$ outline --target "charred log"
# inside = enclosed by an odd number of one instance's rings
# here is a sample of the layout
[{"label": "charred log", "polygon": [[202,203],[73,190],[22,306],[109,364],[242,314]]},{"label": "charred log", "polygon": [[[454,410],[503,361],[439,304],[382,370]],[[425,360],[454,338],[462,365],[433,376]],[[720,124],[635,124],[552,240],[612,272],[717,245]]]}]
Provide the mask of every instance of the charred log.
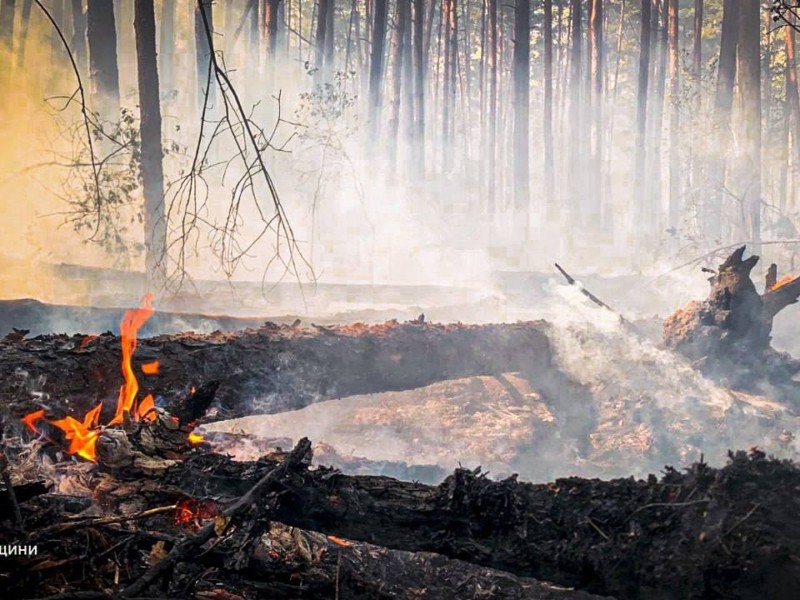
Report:
[{"label": "charred log", "polygon": [[[732,455],[730,465],[718,470],[699,463],[683,474],[669,468],[661,481],[614,480],[609,482],[570,478],[543,485],[520,483],[513,478],[495,483],[477,472],[460,470],[436,487],[378,477],[349,477],[328,469],[295,472],[288,480],[274,519],[294,526],[401,550],[433,552],[536,579],[621,598],[641,598],[648,591],[662,598],[746,597],[757,589],[771,598],[790,598],[800,581],[800,569],[790,557],[800,553],[800,531],[794,518],[800,504],[794,489],[800,485],[800,468],[788,462],[774,461],[757,452]],[[198,455],[168,471],[161,482],[194,497],[207,498],[239,492],[273,464],[268,459],[254,463],[235,463],[214,455]]]},{"label": "charred log", "polygon": [[765,381],[775,384],[785,383],[800,370],[800,362],[774,350],[770,344],[773,319],[782,309],[797,302],[800,292],[800,278],[788,278],[778,281],[777,265],[771,265],[767,272],[764,292],[759,294],[751,278],[751,273],[760,258],[754,255],[743,259],[745,248],[743,245],[732,253],[708,279],[711,287],[708,298],[702,302],[693,301],[666,319],[663,328],[663,342],[666,347],[676,350],[697,364],[704,372],[739,388],[750,389]]},{"label": "charred log", "polygon": [[[483,326],[388,322],[384,325],[298,328],[267,323],[260,330],[204,335],[189,333],[141,340],[134,361],[136,370],[141,362],[160,361],[159,375],[140,377],[142,388],[164,398],[185,397],[191,388],[209,380],[218,381],[216,412],[207,419],[215,420],[295,409],[321,400],[350,395],[417,388],[444,379],[518,371],[533,376],[548,373],[551,357],[546,324],[539,322]],[[109,333],[98,337],[51,335],[0,343],[0,377],[6,383],[0,390],[1,409],[17,418],[39,408],[82,415],[101,401],[105,401],[102,423],[111,412],[121,384],[119,339]]]}]

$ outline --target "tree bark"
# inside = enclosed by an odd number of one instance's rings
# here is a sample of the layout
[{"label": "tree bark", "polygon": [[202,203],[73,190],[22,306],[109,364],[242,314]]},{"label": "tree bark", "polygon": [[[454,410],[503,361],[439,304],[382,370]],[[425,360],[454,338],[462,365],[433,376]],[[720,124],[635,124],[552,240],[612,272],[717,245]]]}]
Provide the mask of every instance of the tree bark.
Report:
[{"label": "tree bark", "polygon": [[404,73],[405,69],[406,43],[406,33],[410,18],[410,0],[397,0],[396,22],[394,39],[393,58],[393,68],[391,108],[391,114],[389,123],[387,140],[389,163],[394,171],[397,171],[399,137]]},{"label": "tree bark", "polygon": [[514,209],[523,221],[523,226],[527,232],[527,217],[530,211],[529,170],[529,142],[530,66],[530,0],[516,0],[514,18],[513,92],[514,116]]},{"label": "tree bark", "polygon": [[489,39],[488,44],[489,48],[488,59],[489,82],[488,123],[489,132],[488,143],[488,209],[490,214],[494,214],[497,204],[497,153],[498,119],[497,103],[498,99],[498,0],[487,0],[489,16]]},{"label": "tree bark", "polygon": [[545,198],[549,220],[553,222],[557,215],[558,205],[555,196],[555,176],[553,126],[553,12],[552,0],[544,0],[544,41],[544,96],[543,127]]},{"label": "tree bark", "polygon": [[[267,38],[267,49],[272,66],[277,55],[279,32],[279,22],[282,0],[266,0],[265,9],[265,26]],[[324,2],[326,5],[329,0],[321,0],[320,5]]]},{"label": "tree bark", "polygon": [[117,57],[117,44],[116,27],[113,2],[106,0],[88,0],[87,8],[88,24],[87,28],[90,57],[90,67],[93,85],[93,104],[103,117],[112,121],[118,118],[120,105],[119,72]]},{"label": "tree bark", "polygon": [[668,24],[669,80],[670,117],[669,126],[670,130],[669,169],[669,201],[668,224],[673,236],[679,239],[679,235],[681,212],[681,163],[679,141],[680,114],[679,47],[679,25],[678,0],[667,0]]},{"label": "tree bark", "polygon": [[[647,129],[647,111],[650,65],[651,31],[651,0],[641,0],[640,41],[637,87],[637,99],[636,128],[633,199],[633,216],[632,225],[642,224],[643,233],[653,233],[655,216],[652,212],[651,204],[645,196],[646,183],[647,153],[646,135]],[[639,238],[638,244],[642,243]]]},{"label": "tree bark", "polygon": [[173,73],[175,30],[176,4],[175,2],[162,1],[161,21],[159,25],[159,64],[160,88],[168,95],[175,91],[175,83]]},{"label": "tree bark", "polygon": [[761,163],[762,121],[760,14],[760,0],[742,0],[740,4],[737,61],[737,87],[741,110],[741,118],[737,119],[737,196],[743,205],[744,215],[743,230],[747,239],[751,241],[753,253],[760,253],[761,229]]},{"label": "tree bark", "polygon": [[163,174],[161,130],[162,123],[157,62],[155,20],[153,0],[135,0],[135,17],[134,22],[136,42],[138,73],[140,118],[141,158],[141,173],[144,198],[144,230],[146,275],[150,284],[149,289],[159,289],[165,280],[166,246],[166,215],[164,203],[164,178]]},{"label": "tree bark", "polygon": [[388,0],[374,0],[374,17],[372,31],[372,50],[370,62],[369,85],[369,108],[371,136],[373,143],[377,143],[377,138],[380,131],[380,124],[382,100],[382,83],[387,21]]},{"label": "tree bark", "polygon": [[590,186],[587,191],[585,205],[582,211],[583,221],[588,228],[598,228],[602,223],[601,217],[602,207],[602,163],[604,143],[604,128],[603,117],[605,61],[604,44],[604,0],[591,0],[589,18],[589,40],[591,67],[588,72],[590,79],[590,104],[591,116],[590,145],[591,163],[588,175],[590,179]]},{"label": "tree bark", "polygon": [[[425,100],[425,85],[426,65],[423,44],[425,4],[423,0],[413,0],[413,54],[414,76],[414,96],[415,100],[414,113],[414,119],[415,127],[414,131],[413,152],[416,176],[420,178],[424,177],[425,171],[425,135],[426,123]],[[428,0],[433,4],[435,0]]]},{"label": "tree bark", "polygon": [[23,0],[20,23],[19,46],[17,50],[17,67],[23,67],[26,54],[26,49],[30,24],[30,18],[33,4],[33,0]]},{"label": "tree bark", "polygon": [[73,33],[70,46],[73,53],[81,75],[86,75],[88,72],[87,49],[87,21],[85,12],[83,10],[83,4],[82,0],[71,0],[71,7],[73,27]]},{"label": "tree bark", "polygon": [[713,243],[721,241],[722,231],[722,199],[725,186],[726,152],[730,137],[730,126],[734,84],[736,75],[736,60],[738,40],[739,0],[724,0],[717,79],[714,106],[716,145],[720,150],[712,160],[709,169],[713,189],[709,193],[705,220],[707,240]]},{"label": "tree bark", "polygon": [[[139,362],[160,361],[159,376],[139,377],[142,388],[168,399],[182,396],[191,387],[210,380],[221,381],[216,396],[220,408],[214,420],[295,409],[326,399],[384,391],[413,389],[444,380],[475,375],[518,371],[534,379],[539,389],[553,373],[547,326],[542,321],[512,325],[467,326],[463,325],[389,324],[368,327],[361,325],[307,330],[269,324],[260,330],[214,335],[180,334],[140,340],[135,357],[135,373],[139,373]],[[8,383],[0,388],[0,406],[18,418],[41,407],[31,389],[40,376],[45,384],[42,390],[49,398],[42,404],[54,412],[64,411],[81,416],[102,400],[116,399],[122,380],[120,369],[120,342],[116,336],[103,335],[87,343],[83,336],[45,336],[25,341],[0,343],[0,376]],[[104,410],[113,414],[114,405],[107,401]]]},{"label": "tree bark", "polygon": [[583,157],[585,153],[583,146],[585,135],[585,123],[583,102],[584,98],[582,81],[583,65],[582,67],[583,27],[582,0],[571,0],[570,7],[571,20],[570,25],[571,46],[570,54],[569,101],[569,138],[568,142],[569,148],[568,171],[576,175],[569,178],[570,196],[569,200],[570,220],[575,217],[580,218],[580,212],[584,199],[584,193],[585,187],[583,183],[584,164]]}]

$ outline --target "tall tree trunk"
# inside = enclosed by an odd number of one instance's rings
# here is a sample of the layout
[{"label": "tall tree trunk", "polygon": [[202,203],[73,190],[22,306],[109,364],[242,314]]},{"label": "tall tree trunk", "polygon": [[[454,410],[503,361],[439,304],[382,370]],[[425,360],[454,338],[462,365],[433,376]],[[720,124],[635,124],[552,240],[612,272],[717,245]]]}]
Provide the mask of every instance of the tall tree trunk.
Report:
[{"label": "tall tree trunk", "polygon": [[[0,0],[0,44],[2,48],[2,57],[4,65],[11,65],[13,56],[14,29],[16,9],[16,0]],[[5,73],[3,77],[4,82],[7,86],[10,81],[9,73]]]},{"label": "tall tree trunk", "polygon": [[529,209],[529,112],[530,76],[530,0],[516,0],[514,20],[514,54],[513,58],[514,66],[513,74],[514,104],[514,210],[520,214],[527,216]]},{"label": "tall tree trunk", "polygon": [[[52,31],[50,35],[50,55],[52,63],[57,64],[59,57],[63,55],[64,50],[63,45],[56,31]],[[65,4],[65,0],[52,0],[51,10],[51,14],[56,23],[63,32],[64,26]],[[2,14],[4,6],[7,0],[0,0],[0,24],[3,20]],[[4,39],[4,34],[0,32],[0,39]]]},{"label": "tall tree trunk", "polygon": [[584,155],[583,141],[585,137],[582,75],[583,71],[582,62],[583,30],[582,0],[570,0],[570,34],[571,38],[570,61],[569,94],[569,155],[567,171],[576,175],[569,178],[570,198],[569,206],[570,212],[570,220],[575,217],[580,217],[580,211],[584,201]]},{"label": "tall tree trunk", "polygon": [[377,139],[380,129],[380,125],[382,98],[382,86],[383,68],[387,22],[388,0],[374,0],[374,15],[372,31],[372,49],[370,63],[369,86],[369,109],[371,129],[371,139],[373,143],[377,143]]},{"label": "tall tree trunk", "polygon": [[[787,198],[788,186],[788,165],[792,165],[794,171],[800,163],[800,94],[798,87],[796,48],[796,33],[794,27],[795,20],[794,16],[790,15],[790,26],[783,28],[786,55],[785,70],[785,95],[783,111],[784,119],[782,153],[782,159],[780,179],[780,209],[783,214],[788,208]],[[790,138],[792,142],[793,156],[789,156],[788,147]]]},{"label": "tall tree trunk", "polygon": [[166,266],[166,215],[164,203],[164,183],[162,157],[161,128],[162,124],[157,63],[155,18],[153,0],[135,0],[135,17],[134,22],[137,54],[140,119],[141,161],[141,173],[144,197],[144,234],[146,253],[145,261],[147,278],[151,289],[156,289],[165,282]]},{"label": "tall tree trunk", "polygon": [[597,227],[601,224],[602,190],[602,161],[604,141],[603,105],[604,101],[603,92],[605,68],[604,41],[604,0],[591,0],[590,6],[589,21],[590,54],[591,66],[589,73],[591,80],[590,90],[592,123],[589,133],[590,137],[591,163],[589,173],[590,185],[586,195],[587,204],[582,212],[584,223],[589,227]]},{"label": "tall tree trunk", "polygon": [[638,231],[639,237],[637,243],[641,243],[642,237],[653,233],[653,208],[645,194],[646,184],[647,149],[646,139],[647,125],[647,107],[649,86],[651,37],[651,0],[641,0],[640,42],[637,88],[636,138],[635,147],[633,215],[632,231]]},{"label": "tall tree trunk", "polygon": [[326,0],[328,4],[326,12],[326,32],[324,48],[324,61],[326,73],[330,76],[333,72],[334,68],[333,58],[334,60],[334,45],[335,33],[334,28],[335,6],[335,0]]},{"label": "tall tree trunk", "polygon": [[555,219],[558,205],[555,197],[553,131],[553,12],[552,0],[544,0],[544,112],[543,134],[544,140],[544,159],[545,199],[549,222]]},{"label": "tall tree trunk", "polygon": [[714,244],[722,241],[722,198],[725,185],[726,153],[730,137],[730,124],[734,85],[736,73],[736,59],[738,40],[739,0],[724,0],[720,49],[714,107],[715,130],[718,137],[715,146],[721,150],[712,158],[709,174],[712,179],[712,188],[708,196],[709,200],[705,218],[707,239]]},{"label": "tall tree trunk", "polygon": [[212,33],[214,33],[213,8],[213,0],[196,0],[195,4],[194,19],[196,66],[198,90],[198,107],[201,112],[207,93],[208,97],[208,104],[210,108],[215,106],[216,97],[216,84],[213,76],[209,76],[212,61],[210,44],[206,34],[203,15],[208,23]]},{"label": "tall tree trunk", "polygon": [[319,83],[327,79],[325,75],[326,68],[325,63],[325,51],[327,44],[328,13],[330,9],[331,0],[318,0],[317,6],[318,10],[316,23],[315,44],[315,65],[316,71],[315,76],[315,80]]},{"label": "tall tree trunk", "polygon": [[[425,7],[423,0],[413,0],[414,4],[413,25],[413,53],[414,67],[415,127],[413,149],[415,160],[415,170],[418,177],[423,177],[425,170],[425,69],[425,58],[423,44],[424,11]],[[432,5],[435,0],[428,0]]]},{"label": "tall tree trunk", "polygon": [[453,166],[454,114],[456,103],[456,74],[458,53],[457,38],[458,31],[457,24],[457,9],[456,0],[443,0],[444,53],[444,81],[442,99],[443,122],[442,133],[443,157],[442,165],[444,173],[449,173]]},{"label": "tall tree trunk", "polygon": [[744,231],[751,243],[751,253],[760,254],[761,228],[761,171],[762,111],[761,82],[760,0],[740,0],[737,61],[738,84],[737,88],[741,107],[741,118],[737,119],[738,130],[737,159],[737,195],[742,203],[744,212]]},{"label": "tall tree trunk", "polygon": [[173,62],[175,35],[175,22],[176,2],[162,1],[161,21],[159,27],[159,62],[160,88],[166,92],[171,92],[176,89],[173,76]]},{"label": "tall tree trunk", "polygon": [[17,51],[17,66],[21,67],[24,65],[31,13],[33,4],[33,0],[23,0],[20,22],[20,28],[19,43]]},{"label": "tall tree trunk", "polygon": [[650,164],[648,175],[649,186],[646,193],[656,211],[657,239],[662,237],[660,229],[665,229],[662,212],[662,141],[664,109],[666,92],[667,58],[668,54],[666,11],[666,0],[653,0],[653,6],[651,16],[651,44],[656,48],[653,57],[651,88],[653,90],[650,115],[648,119],[650,146],[648,153]]},{"label": "tall tree trunk", "polygon": [[388,133],[388,148],[390,165],[396,172],[397,164],[398,142],[401,112],[401,103],[404,67],[406,32],[410,11],[410,0],[396,0],[396,20],[393,54],[393,68],[391,110]]},{"label": "tall tree trunk", "polygon": [[677,235],[680,223],[681,205],[680,201],[681,189],[680,155],[679,142],[680,112],[679,65],[679,23],[678,0],[667,0],[668,24],[669,76],[670,121],[669,178],[669,200],[668,223],[673,235]]},{"label": "tall tree trunk", "polygon": [[83,9],[83,4],[82,0],[71,0],[71,6],[73,26],[73,34],[70,45],[72,51],[80,72],[84,76],[88,71],[87,51],[87,22],[86,15]]},{"label": "tall tree trunk", "polygon": [[498,0],[487,0],[489,17],[488,35],[488,60],[487,64],[489,81],[488,120],[488,128],[489,132],[488,141],[488,210],[491,215],[495,212],[497,201],[497,138],[498,116],[497,112],[498,80]]},{"label": "tall tree trunk", "polygon": [[[278,44],[280,11],[282,0],[266,0],[264,17],[265,21],[265,27],[267,39],[267,48],[269,59],[273,65],[276,57]],[[327,0],[320,0],[323,2],[327,2]]]},{"label": "tall tree trunk", "polygon": [[105,119],[116,120],[119,115],[120,98],[119,79],[119,71],[117,59],[117,43],[116,28],[113,2],[106,0],[88,0],[87,9],[88,25],[87,29],[90,58],[90,68],[93,86],[92,91],[93,106]]}]

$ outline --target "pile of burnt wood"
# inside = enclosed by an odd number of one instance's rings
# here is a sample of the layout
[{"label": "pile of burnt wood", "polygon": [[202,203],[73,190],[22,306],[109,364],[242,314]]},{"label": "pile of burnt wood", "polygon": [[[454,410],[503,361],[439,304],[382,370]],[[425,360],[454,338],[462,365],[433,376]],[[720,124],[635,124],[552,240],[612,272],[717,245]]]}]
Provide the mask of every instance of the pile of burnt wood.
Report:
[{"label": "pile of burnt wood", "polygon": [[[800,583],[800,469],[793,463],[771,459],[758,452],[732,454],[726,467],[716,470],[700,462],[683,472],[668,469],[661,479],[604,481],[567,478],[544,484],[492,480],[479,471],[457,470],[436,487],[376,476],[347,476],[332,468],[310,466],[311,442],[302,438],[289,452],[274,451],[253,462],[238,462],[186,437],[208,398],[196,401],[211,385],[173,407],[174,413],[153,408],[157,418],[103,428],[96,443],[96,464],[75,462],[62,472],[59,494],[40,481],[13,485],[19,449],[8,434],[9,456],[2,464],[6,486],[0,494],[0,586],[4,598],[96,599],[115,598],[183,598],[231,600],[257,598],[621,598],[793,598]],[[63,478],[80,478],[81,494],[65,494]]]}]

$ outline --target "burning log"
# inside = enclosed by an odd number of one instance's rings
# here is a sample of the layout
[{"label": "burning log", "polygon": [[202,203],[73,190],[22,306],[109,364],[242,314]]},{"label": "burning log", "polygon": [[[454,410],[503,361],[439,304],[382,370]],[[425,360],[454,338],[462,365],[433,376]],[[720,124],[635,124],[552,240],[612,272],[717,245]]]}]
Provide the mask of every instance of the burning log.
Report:
[{"label": "burning log", "polygon": [[663,342],[666,347],[676,350],[697,364],[704,372],[719,379],[725,378],[732,386],[749,390],[765,380],[773,384],[787,384],[792,376],[800,370],[800,363],[787,355],[776,351],[770,345],[773,318],[786,307],[797,302],[800,295],[800,277],[789,276],[777,280],[777,265],[771,265],[767,273],[764,292],[759,294],[750,276],[760,257],[754,256],[743,259],[745,249],[743,245],[732,253],[709,278],[711,287],[708,298],[702,302],[693,301],[666,319],[663,326]]},{"label": "burning log", "polygon": [[[550,371],[551,351],[545,322],[533,322],[504,325],[444,325],[388,322],[384,325],[298,328],[265,324],[260,330],[204,335],[190,333],[140,340],[132,369],[138,371],[142,363],[159,362],[158,376],[142,374],[140,386],[154,398],[184,398],[192,387],[211,380],[219,382],[216,412],[206,418],[212,420],[297,409],[317,401],[350,395],[417,388],[440,380],[517,371],[536,378]],[[120,348],[120,338],[109,334],[94,337],[51,335],[11,342],[0,342],[0,377],[5,383],[0,390],[0,407],[17,418],[42,408],[82,418],[89,410],[117,395],[122,381],[118,370],[123,358]],[[98,422],[119,418],[106,401]]]}]

